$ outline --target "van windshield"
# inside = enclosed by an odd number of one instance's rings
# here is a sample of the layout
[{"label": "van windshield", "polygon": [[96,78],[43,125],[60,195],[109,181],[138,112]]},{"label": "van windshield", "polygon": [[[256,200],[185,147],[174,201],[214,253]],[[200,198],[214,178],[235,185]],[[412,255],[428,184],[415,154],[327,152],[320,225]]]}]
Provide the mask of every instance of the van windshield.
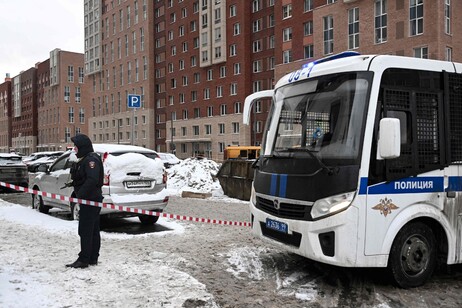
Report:
[{"label": "van windshield", "polygon": [[316,159],[355,160],[359,157],[361,146],[365,116],[372,74],[368,72],[349,72],[308,79],[282,87],[276,91],[275,99],[267,128],[265,155],[294,157],[309,156]]}]

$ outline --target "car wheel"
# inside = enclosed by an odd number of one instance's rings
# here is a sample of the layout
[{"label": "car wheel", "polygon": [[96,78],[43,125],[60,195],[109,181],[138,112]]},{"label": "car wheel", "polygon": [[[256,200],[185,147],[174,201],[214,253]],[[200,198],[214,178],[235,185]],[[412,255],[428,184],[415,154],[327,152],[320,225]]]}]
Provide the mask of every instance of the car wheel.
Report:
[{"label": "car wheel", "polygon": [[139,215],[141,216],[138,217],[141,223],[145,225],[150,225],[154,224],[158,221],[159,217],[160,216]]},{"label": "car wheel", "polygon": [[32,197],[32,208],[37,210],[42,213],[47,214],[49,213],[50,207],[44,205],[42,197],[38,195],[33,194]]},{"label": "car wheel", "polygon": [[435,237],[431,229],[426,224],[418,222],[409,224],[403,227],[394,240],[390,253],[389,260],[389,268],[393,278],[397,285],[403,288],[415,287],[423,285],[431,276],[436,266],[436,242]]},{"label": "car wheel", "polygon": [[80,204],[78,203],[71,203],[71,216],[72,220],[77,220],[78,222],[79,218]]}]

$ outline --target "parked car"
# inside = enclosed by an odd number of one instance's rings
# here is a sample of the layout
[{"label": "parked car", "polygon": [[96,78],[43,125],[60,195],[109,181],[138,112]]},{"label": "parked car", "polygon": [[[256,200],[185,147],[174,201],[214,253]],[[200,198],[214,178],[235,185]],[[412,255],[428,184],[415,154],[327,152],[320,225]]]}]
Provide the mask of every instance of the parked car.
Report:
[{"label": "parked car", "polygon": [[181,162],[174,154],[170,153],[164,153],[158,152],[158,154],[160,158],[163,162],[165,167],[168,168],[176,164],[178,164]]},{"label": "parked car", "polygon": [[[94,151],[102,158],[104,170],[103,202],[118,205],[159,212],[163,211],[169,201],[166,187],[167,176],[162,162],[155,151],[137,146],[110,144],[93,144]],[[41,191],[58,194],[64,196],[75,197],[73,187],[68,187],[67,183],[71,182],[70,168],[76,160],[76,155],[69,151],[60,156],[50,167],[44,164],[39,167],[35,176],[30,179],[29,187]],[[40,196],[32,195],[32,207],[46,214],[53,206],[70,211],[73,219],[78,219],[79,204]],[[138,216],[142,224],[152,224],[157,222],[159,216],[141,215],[102,208],[101,215],[112,217],[121,217]]]},{"label": "parked car", "polygon": [[28,176],[27,167],[22,161],[21,156],[13,153],[0,153],[0,181],[16,185],[27,187],[28,185]]},{"label": "parked car", "polygon": [[37,172],[38,167],[44,164],[47,164],[48,166],[52,166],[50,165],[61,155],[56,155],[58,156],[45,156],[35,160],[31,161],[28,163],[26,163],[27,167],[29,173],[33,173]]},{"label": "parked car", "polygon": [[44,158],[45,157],[51,157],[56,159],[57,158],[65,152],[63,151],[44,151],[40,152],[36,152],[22,158],[23,162],[29,165],[35,162],[40,159]]}]

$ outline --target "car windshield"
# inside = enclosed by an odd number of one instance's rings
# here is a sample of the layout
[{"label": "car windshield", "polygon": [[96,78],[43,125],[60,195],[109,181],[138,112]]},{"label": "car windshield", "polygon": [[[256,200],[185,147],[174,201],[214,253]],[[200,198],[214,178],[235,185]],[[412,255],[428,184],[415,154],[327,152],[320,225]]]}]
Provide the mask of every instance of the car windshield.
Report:
[{"label": "car windshield", "polygon": [[0,164],[14,164],[18,163],[22,161],[21,157],[17,157],[11,156],[13,157],[0,157]]},{"label": "car windshield", "polygon": [[266,141],[265,155],[284,156],[311,156],[316,155],[316,159],[356,159],[360,151],[360,145],[369,86],[372,74],[366,73],[355,73],[351,72],[320,77],[288,85],[277,90],[268,130],[275,130],[277,134],[269,134]]}]

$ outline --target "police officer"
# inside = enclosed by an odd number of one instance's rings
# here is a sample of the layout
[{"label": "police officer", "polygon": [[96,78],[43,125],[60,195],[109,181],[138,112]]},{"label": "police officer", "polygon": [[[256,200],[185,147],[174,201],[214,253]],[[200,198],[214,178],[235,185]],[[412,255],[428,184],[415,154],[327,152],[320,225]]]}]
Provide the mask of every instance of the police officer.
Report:
[{"label": "police officer", "polygon": [[[92,143],[88,136],[83,134],[79,134],[71,138],[75,146],[76,155],[79,160],[71,167],[71,178],[76,198],[92,201],[100,202],[103,200],[102,189],[104,173],[101,158],[94,152]],[[78,259],[73,263],[65,265],[66,267],[79,268],[85,268],[89,265],[97,265],[101,241],[100,234],[100,207],[80,204],[78,233],[80,237],[81,250]]]}]

